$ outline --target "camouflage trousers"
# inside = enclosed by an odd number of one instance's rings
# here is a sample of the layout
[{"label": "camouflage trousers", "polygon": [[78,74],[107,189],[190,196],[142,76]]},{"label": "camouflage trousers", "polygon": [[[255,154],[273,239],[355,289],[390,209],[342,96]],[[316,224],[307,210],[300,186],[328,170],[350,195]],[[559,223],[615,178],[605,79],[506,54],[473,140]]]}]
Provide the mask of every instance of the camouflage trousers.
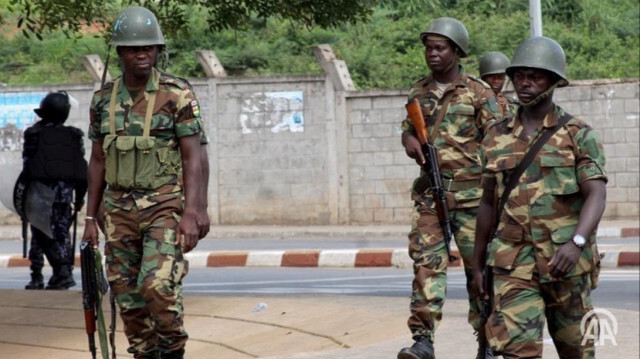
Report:
[{"label": "camouflage trousers", "polygon": [[488,320],[486,328],[489,342],[494,351],[500,352],[505,359],[526,358],[542,358],[543,348],[543,329],[546,317],[548,330],[560,358],[565,359],[586,359],[595,357],[594,341],[590,339],[583,344],[583,337],[580,327],[583,316],[593,309],[590,296],[590,279],[588,274],[564,280],[547,283],[540,283],[537,274],[530,281],[504,275],[494,274],[494,309]]},{"label": "camouflage trousers", "polygon": [[182,280],[188,271],[188,261],[184,258],[181,248],[175,245],[175,232],[183,209],[181,198],[173,198],[140,210],[132,198],[115,199],[105,196],[105,225],[107,240],[105,247],[107,277],[119,307],[125,333],[129,342],[128,352],[133,353],[135,358],[148,358],[159,352],[172,351],[184,348],[188,338],[183,323],[183,307]]},{"label": "camouflage trousers", "polygon": [[[425,336],[434,342],[434,333],[442,318],[442,310],[446,295],[448,259],[442,230],[435,212],[423,204],[415,206],[413,211],[412,228],[409,234],[409,254],[413,261],[414,279],[412,283],[412,294],[408,324],[414,338]],[[472,274],[471,269],[474,247],[477,207],[469,208],[450,211],[454,236],[464,267],[469,304],[468,321],[476,332],[479,328],[480,322],[480,305],[472,285]]]}]

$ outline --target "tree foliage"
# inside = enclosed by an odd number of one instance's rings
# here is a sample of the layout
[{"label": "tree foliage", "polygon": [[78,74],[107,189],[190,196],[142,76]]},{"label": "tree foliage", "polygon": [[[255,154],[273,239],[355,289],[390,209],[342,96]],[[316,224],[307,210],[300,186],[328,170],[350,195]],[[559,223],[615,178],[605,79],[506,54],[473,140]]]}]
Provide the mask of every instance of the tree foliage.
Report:
[{"label": "tree foliage", "polygon": [[[265,20],[272,17],[277,19],[298,22],[305,26],[334,27],[344,23],[353,23],[366,20],[372,11],[373,0],[187,0],[122,0],[118,1],[100,0],[10,0],[7,7],[9,11],[19,14],[17,25],[26,37],[34,35],[41,40],[43,33],[60,30],[68,37],[77,36],[86,24],[100,24],[104,28],[120,9],[130,5],[139,5],[147,7],[154,12],[167,34],[182,34],[190,30],[189,25],[192,16],[197,13],[206,13],[209,33],[225,29],[243,29],[255,18]],[[8,20],[0,15],[0,24]]]},{"label": "tree foliage", "polygon": [[[385,88],[407,88],[414,81],[428,73],[418,33],[425,29],[429,21],[439,16],[450,16],[463,21],[470,35],[469,56],[462,61],[468,73],[477,74],[479,56],[486,51],[500,51],[510,57],[519,43],[530,36],[528,3],[524,1],[502,0],[378,0],[366,21],[344,22],[325,27],[276,15],[266,18],[261,16],[271,9],[267,5],[261,14],[254,9],[243,11],[247,16],[232,22],[236,27],[212,31],[211,12],[196,10],[203,2],[180,1],[187,17],[188,31],[174,32],[160,19],[170,55],[169,72],[185,77],[201,77],[205,74],[194,56],[194,50],[210,49],[215,52],[230,76],[303,75],[323,73],[314,56],[310,46],[329,43],[340,58],[346,61],[355,84],[360,89]],[[608,2],[597,0],[542,0],[543,35],[556,39],[563,47],[567,56],[567,73],[569,80],[605,78],[640,78],[640,35],[639,5],[637,0],[619,0]],[[42,42],[35,37],[11,36],[15,29],[5,25],[0,30],[0,68],[0,81],[12,85],[75,83],[91,81],[82,64],[81,55],[96,53],[105,59],[107,49],[103,39],[87,36],[77,37],[85,31],[81,27],[79,33],[65,33],[62,28],[42,33]],[[0,17],[14,24],[17,18],[0,6]],[[279,1],[283,7],[311,3],[304,0]],[[19,2],[24,0],[0,0],[0,5]],[[110,70],[113,76],[118,72],[112,64]],[[236,1],[220,0],[228,6]],[[55,0],[56,4],[63,2],[73,0]],[[327,2],[316,1],[320,7]],[[329,1],[336,6],[342,2]],[[68,34],[78,38],[67,39]]]}]

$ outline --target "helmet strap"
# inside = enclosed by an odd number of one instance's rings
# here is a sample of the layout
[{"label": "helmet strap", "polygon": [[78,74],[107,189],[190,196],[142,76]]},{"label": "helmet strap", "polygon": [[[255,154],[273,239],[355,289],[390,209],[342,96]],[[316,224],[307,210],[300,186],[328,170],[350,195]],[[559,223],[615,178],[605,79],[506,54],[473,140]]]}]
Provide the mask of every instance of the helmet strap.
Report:
[{"label": "helmet strap", "polygon": [[531,107],[539,103],[545,99],[551,96],[556,87],[560,86],[561,80],[559,80],[551,86],[545,91],[537,97],[531,101],[526,103],[520,101],[521,106],[526,107]]},{"label": "helmet strap", "polygon": [[165,46],[162,46],[162,48],[159,55],[160,57],[160,69],[162,72],[166,72],[165,71],[168,66],[169,59],[169,55],[167,50]]}]

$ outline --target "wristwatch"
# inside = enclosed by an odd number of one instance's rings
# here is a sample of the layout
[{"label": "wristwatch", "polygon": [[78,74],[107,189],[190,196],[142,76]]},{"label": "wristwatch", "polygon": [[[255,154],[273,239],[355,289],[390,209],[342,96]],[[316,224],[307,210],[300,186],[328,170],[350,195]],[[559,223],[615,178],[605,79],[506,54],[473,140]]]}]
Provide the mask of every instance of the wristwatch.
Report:
[{"label": "wristwatch", "polygon": [[586,238],[579,234],[575,234],[572,240],[573,240],[573,242],[578,248],[583,249],[586,243]]}]

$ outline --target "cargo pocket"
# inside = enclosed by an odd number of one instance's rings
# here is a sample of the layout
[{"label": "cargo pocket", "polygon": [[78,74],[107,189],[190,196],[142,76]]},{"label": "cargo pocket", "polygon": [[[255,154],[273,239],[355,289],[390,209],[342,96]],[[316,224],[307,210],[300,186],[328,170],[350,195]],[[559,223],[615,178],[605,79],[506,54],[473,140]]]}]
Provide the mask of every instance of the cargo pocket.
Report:
[{"label": "cargo pocket", "polygon": [[135,183],[136,187],[144,189],[153,189],[153,182],[159,167],[159,165],[155,155],[155,138],[153,137],[140,136],[135,138],[136,155],[136,162],[137,166],[136,170]]},{"label": "cargo pocket", "polygon": [[488,343],[492,350],[498,353],[503,352],[508,342],[509,334],[501,310],[501,295],[495,294],[493,300],[494,304],[490,315],[485,325],[485,329]]},{"label": "cargo pocket", "polygon": [[510,270],[514,268],[514,263],[518,255],[524,244],[523,241],[523,229],[518,225],[513,224],[501,223],[497,231],[496,236],[491,244],[491,249],[494,263],[494,267]]},{"label": "cargo pocket", "polygon": [[568,150],[560,150],[553,152],[544,152],[540,154],[540,164],[542,171],[542,177],[546,193],[554,195],[567,195],[577,193],[579,188],[576,176],[575,165],[575,159],[572,151]]},{"label": "cargo pocket", "polygon": [[117,176],[118,156],[116,147],[115,143],[118,136],[110,134],[106,135],[103,141],[103,150],[105,157],[105,180],[108,185],[112,187],[117,187]]},{"label": "cargo pocket", "polygon": [[117,185],[124,188],[132,188],[134,185],[136,161],[135,154],[135,136],[119,136],[116,142],[117,156],[118,165],[117,166]]}]

